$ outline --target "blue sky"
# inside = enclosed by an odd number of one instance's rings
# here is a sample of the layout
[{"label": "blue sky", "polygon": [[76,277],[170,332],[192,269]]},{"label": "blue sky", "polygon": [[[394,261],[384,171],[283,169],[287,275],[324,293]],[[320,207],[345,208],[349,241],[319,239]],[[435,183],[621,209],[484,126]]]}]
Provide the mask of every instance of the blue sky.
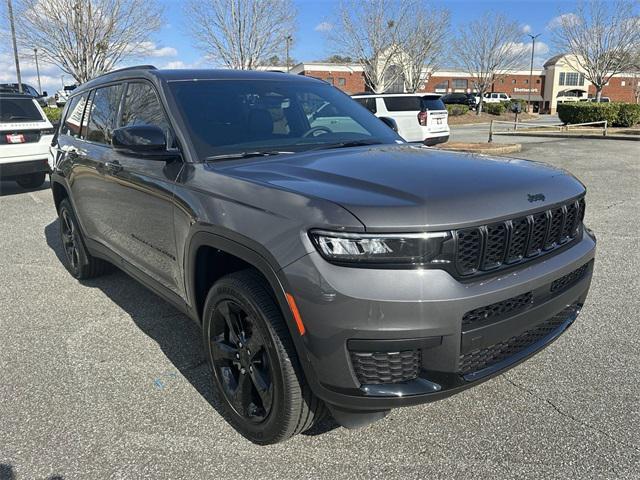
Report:
[{"label": "blue sky", "polygon": [[[536,48],[536,63],[541,65],[544,60],[553,54],[551,35],[547,25],[558,15],[571,12],[575,7],[575,0],[431,0],[429,4],[450,10],[453,30],[470,21],[476,16],[488,12],[501,13],[521,24],[522,28],[533,33],[542,33]],[[191,38],[186,34],[186,26],[190,19],[183,13],[183,0],[160,0],[165,6],[165,26],[153,36],[152,56],[134,61],[137,63],[152,63],[159,67],[176,68],[195,66],[201,67],[214,66],[211,62],[206,60],[201,52],[193,47]],[[294,43],[291,55],[298,61],[309,61],[320,60],[334,53],[326,41],[326,29],[332,25],[334,13],[339,5],[339,0],[293,0],[297,10],[297,29],[294,35]],[[41,66],[42,87],[51,94],[60,88],[60,71],[52,66]],[[8,50],[0,52],[0,81],[15,81],[15,76],[12,59]],[[34,66],[25,59],[23,67],[23,79],[37,88]],[[67,75],[65,79],[68,84],[72,79]],[[442,66],[448,66],[445,59]],[[528,38],[523,35],[523,42]]]}]

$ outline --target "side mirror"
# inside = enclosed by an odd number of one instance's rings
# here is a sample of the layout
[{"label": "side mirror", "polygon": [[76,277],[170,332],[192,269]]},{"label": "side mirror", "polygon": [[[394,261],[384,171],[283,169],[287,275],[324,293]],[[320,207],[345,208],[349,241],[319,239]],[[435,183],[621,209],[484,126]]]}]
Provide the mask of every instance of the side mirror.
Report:
[{"label": "side mirror", "polygon": [[398,127],[396,122],[393,118],[387,117],[379,117],[380,120],[397,133],[398,131]]},{"label": "side mirror", "polygon": [[47,97],[48,95],[47,91],[43,91],[40,96],[42,98]]},{"label": "side mirror", "polygon": [[143,153],[151,153],[164,152],[167,148],[165,135],[162,129],[156,126],[147,126],[140,125],[136,126],[130,126],[114,129],[111,143],[115,150],[125,150],[130,152]]}]

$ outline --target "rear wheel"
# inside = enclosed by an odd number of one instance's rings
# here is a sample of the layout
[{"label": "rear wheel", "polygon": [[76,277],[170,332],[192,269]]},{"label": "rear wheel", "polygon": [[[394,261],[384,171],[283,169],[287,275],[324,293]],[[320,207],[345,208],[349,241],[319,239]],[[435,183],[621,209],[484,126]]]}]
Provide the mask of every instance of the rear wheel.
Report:
[{"label": "rear wheel", "polygon": [[45,181],[46,177],[46,172],[39,172],[30,174],[22,175],[15,180],[22,188],[28,189],[32,189],[37,188],[43,185]]},{"label": "rear wheel", "polygon": [[107,271],[109,264],[102,260],[91,256],[86,249],[78,224],[75,214],[68,199],[61,200],[59,208],[59,227],[60,239],[64,250],[66,261],[65,266],[70,273],[77,279],[87,279],[96,277],[101,275]]},{"label": "rear wheel", "polygon": [[250,440],[259,444],[270,444],[282,441],[309,428],[323,415],[325,408],[321,401],[315,397],[305,382],[290,336],[281,313],[262,277],[250,269],[228,275],[215,283],[208,294],[204,309],[203,329],[205,350],[213,375],[213,380],[223,416],[237,431]]}]

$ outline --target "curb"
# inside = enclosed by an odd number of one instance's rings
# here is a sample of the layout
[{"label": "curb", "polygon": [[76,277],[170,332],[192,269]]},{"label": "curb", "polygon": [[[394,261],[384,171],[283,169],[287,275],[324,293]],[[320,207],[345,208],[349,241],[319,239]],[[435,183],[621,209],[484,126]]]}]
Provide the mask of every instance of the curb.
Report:
[{"label": "curb", "polygon": [[605,136],[601,134],[579,134],[575,135],[559,133],[531,132],[494,132],[493,135],[533,137],[562,138],[576,138],[589,139],[612,140],[640,141],[640,135],[609,135]]},{"label": "curb", "polygon": [[506,144],[497,146],[488,146],[492,144],[486,143],[487,147],[483,148],[478,148],[472,149],[461,147],[454,147],[456,146],[447,147],[445,143],[443,146],[436,146],[435,148],[445,151],[451,151],[472,153],[481,154],[504,154],[520,152],[522,148],[522,144]]}]

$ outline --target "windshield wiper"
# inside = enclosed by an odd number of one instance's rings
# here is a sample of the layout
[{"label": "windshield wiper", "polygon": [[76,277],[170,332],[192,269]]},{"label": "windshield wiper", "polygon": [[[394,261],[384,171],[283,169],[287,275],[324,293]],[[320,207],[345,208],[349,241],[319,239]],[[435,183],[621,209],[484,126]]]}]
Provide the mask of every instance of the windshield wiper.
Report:
[{"label": "windshield wiper", "polygon": [[337,148],[345,148],[363,146],[378,145],[383,143],[379,141],[367,140],[354,140],[352,141],[347,141],[330,144],[326,144],[322,145],[309,149],[310,150],[332,149]]},{"label": "windshield wiper", "polygon": [[230,160],[235,159],[241,159],[255,157],[259,157],[276,155],[283,154],[289,154],[294,153],[289,151],[249,151],[247,152],[239,152],[223,154],[215,155],[210,156],[205,158],[205,161]]}]

